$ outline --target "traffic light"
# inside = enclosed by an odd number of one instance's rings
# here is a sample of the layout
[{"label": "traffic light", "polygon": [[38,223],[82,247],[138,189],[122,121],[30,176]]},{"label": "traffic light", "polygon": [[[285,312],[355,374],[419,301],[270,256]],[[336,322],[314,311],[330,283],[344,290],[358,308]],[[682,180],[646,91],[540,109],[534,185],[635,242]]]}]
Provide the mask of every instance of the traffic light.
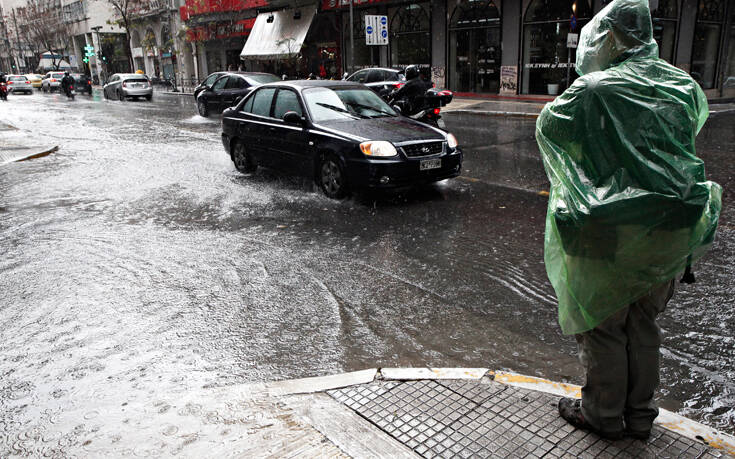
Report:
[{"label": "traffic light", "polygon": [[86,56],[85,58],[84,56],[83,61],[85,64],[89,62],[89,60]]}]

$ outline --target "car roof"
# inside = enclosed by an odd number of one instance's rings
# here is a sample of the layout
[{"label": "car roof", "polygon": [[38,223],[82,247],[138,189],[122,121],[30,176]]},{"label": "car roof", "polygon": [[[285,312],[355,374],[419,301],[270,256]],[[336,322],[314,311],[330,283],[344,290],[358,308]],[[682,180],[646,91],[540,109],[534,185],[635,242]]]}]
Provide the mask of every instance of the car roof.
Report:
[{"label": "car roof", "polygon": [[299,90],[317,87],[336,88],[340,87],[344,88],[348,87],[357,88],[362,88],[369,90],[367,87],[357,83],[349,81],[333,80],[286,80],[277,82],[269,83],[263,86],[284,86]]},{"label": "car roof", "polygon": [[393,72],[398,73],[404,73],[403,69],[384,68],[378,67],[370,67],[366,68],[360,69],[352,73],[352,74],[356,73],[360,71],[369,70],[377,70]]}]

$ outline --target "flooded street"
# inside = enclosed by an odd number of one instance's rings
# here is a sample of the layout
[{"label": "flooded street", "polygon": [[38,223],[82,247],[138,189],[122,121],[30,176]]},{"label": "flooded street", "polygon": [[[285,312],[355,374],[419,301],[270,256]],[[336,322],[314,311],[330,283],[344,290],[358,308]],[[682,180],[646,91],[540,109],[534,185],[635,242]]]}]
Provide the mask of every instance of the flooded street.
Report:
[{"label": "flooded street", "polygon": [[[191,97],[156,95],[152,103],[107,101],[98,93],[69,102],[63,96],[38,94],[14,97],[0,106],[0,118],[42,143],[59,145],[59,151],[45,158],[0,166],[0,456],[55,451],[108,424],[126,429],[125,406],[136,404],[152,412],[169,409],[162,399],[207,388],[249,382],[313,376],[374,367],[419,366],[505,369],[560,381],[583,383],[574,338],[562,335],[558,325],[555,298],[544,269],[543,250],[546,181],[533,136],[534,119],[448,114],[445,120],[466,151],[463,177],[399,194],[354,196],[344,201],[329,200],[310,181],[261,169],[251,177],[238,173],[220,144],[220,118],[198,117]],[[695,266],[696,284],[681,284],[660,321],[665,333],[659,404],[733,435],[735,426],[735,214],[730,197],[735,183],[733,113],[712,117],[697,142],[711,178],[725,189],[718,238],[712,250]]]}]

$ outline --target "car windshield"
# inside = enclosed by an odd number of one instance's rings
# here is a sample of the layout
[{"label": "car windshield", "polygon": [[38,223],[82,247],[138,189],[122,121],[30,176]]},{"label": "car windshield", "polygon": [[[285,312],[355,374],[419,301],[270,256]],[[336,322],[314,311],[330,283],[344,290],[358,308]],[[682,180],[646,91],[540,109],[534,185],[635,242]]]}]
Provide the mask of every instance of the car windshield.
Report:
[{"label": "car windshield", "polygon": [[51,78],[63,78],[64,74],[62,73],[55,73],[51,75]]},{"label": "car windshield", "polygon": [[126,81],[124,82],[141,83],[148,83],[148,80],[144,78],[128,78],[124,80]]},{"label": "car windshield", "polygon": [[25,81],[26,79],[25,77],[17,76],[13,76],[9,77],[9,80],[14,81]]},{"label": "car windshield", "polygon": [[376,94],[372,90],[359,88],[309,88],[303,92],[305,101],[314,122],[319,122],[331,120],[389,117],[397,116],[396,112]]},{"label": "car windshield", "polygon": [[277,76],[268,74],[264,74],[260,75],[247,75],[247,79],[248,79],[257,84],[265,84],[275,82],[281,80]]}]

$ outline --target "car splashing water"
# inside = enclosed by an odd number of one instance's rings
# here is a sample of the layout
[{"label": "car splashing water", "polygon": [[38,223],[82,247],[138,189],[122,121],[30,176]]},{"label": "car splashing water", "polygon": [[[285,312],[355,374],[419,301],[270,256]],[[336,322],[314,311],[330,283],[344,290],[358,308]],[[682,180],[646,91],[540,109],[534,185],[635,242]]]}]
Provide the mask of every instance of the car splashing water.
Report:
[{"label": "car splashing water", "polygon": [[[582,384],[574,339],[559,334],[554,296],[546,278],[542,252],[546,198],[535,193],[544,187],[539,161],[534,161],[532,121],[485,120],[474,132],[459,136],[467,151],[465,178],[394,195],[354,197],[344,201],[327,200],[309,181],[262,170],[248,177],[237,173],[221,145],[218,119],[200,121],[191,98],[154,95],[154,103],[106,101],[80,96],[71,102],[56,94],[11,97],[0,118],[62,147],[51,157],[0,167],[0,334],[0,455],[63,452],[98,430],[114,439],[135,428],[146,429],[145,419],[126,420],[125,407],[143,405],[152,412],[166,412],[170,397],[243,382],[310,376],[381,366],[453,366],[504,369]],[[733,211],[727,207],[715,247],[696,267],[697,284],[680,288],[660,322],[665,332],[660,404],[732,433],[734,429],[733,317]],[[723,130],[704,135],[704,155],[712,178],[731,190],[732,167],[718,147]],[[469,127],[473,121],[446,116],[447,122]],[[516,147],[518,160],[497,159]]]}]

